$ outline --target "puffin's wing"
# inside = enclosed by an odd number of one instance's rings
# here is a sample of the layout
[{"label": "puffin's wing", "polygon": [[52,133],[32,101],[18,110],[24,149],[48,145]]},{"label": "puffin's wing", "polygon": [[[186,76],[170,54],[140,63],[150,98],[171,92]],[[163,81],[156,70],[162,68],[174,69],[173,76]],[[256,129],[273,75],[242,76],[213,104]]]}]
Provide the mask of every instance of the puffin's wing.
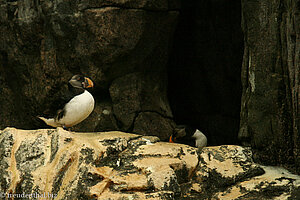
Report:
[{"label": "puffin's wing", "polygon": [[64,91],[57,93],[51,100],[50,98],[50,103],[48,107],[48,108],[44,114],[48,115],[47,116],[47,117],[51,117],[56,118],[56,117],[59,119],[63,117],[64,115],[64,109],[65,105],[75,96],[68,90],[64,90]]}]

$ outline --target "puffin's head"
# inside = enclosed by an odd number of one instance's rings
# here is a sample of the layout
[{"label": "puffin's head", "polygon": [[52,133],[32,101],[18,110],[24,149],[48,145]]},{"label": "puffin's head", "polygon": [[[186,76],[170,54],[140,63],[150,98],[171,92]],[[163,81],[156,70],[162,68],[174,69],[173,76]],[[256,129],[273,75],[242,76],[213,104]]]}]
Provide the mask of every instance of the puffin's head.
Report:
[{"label": "puffin's head", "polygon": [[173,134],[170,136],[169,141],[170,142],[175,143],[173,142],[185,144],[196,147],[201,148],[205,147],[207,144],[207,139],[205,135],[200,131],[194,127],[193,127],[186,125],[178,125],[174,130]]},{"label": "puffin's head", "polygon": [[182,125],[177,125],[174,130],[172,135],[170,136],[169,141],[170,142],[172,143],[177,142],[175,141],[179,138],[183,138],[187,135],[186,130],[186,126]]},{"label": "puffin's head", "polygon": [[77,88],[81,88],[85,89],[88,88],[93,87],[93,83],[90,79],[85,77],[81,75],[74,75],[69,81],[69,82],[73,87]]}]

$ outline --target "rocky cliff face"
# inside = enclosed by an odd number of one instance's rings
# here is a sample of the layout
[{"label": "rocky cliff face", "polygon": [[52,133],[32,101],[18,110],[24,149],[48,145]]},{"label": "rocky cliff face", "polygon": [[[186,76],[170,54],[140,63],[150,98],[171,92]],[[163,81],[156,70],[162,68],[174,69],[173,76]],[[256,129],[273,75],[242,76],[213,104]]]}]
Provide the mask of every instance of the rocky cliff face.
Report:
[{"label": "rocky cliff face", "polygon": [[300,173],[300,158],[299,107],[299,70],[300,45],[299,41],[300,31],[299,22],[300,1],[262,1],[256,2],[242,1],[242,7],[243,21],[242,25],[245,36],[245,48],[242,72],[243,94],[242,99],[241,122],[239,136],[245,143],[250,143],[254,150],[254,155],[257,160],[270,164],[276,165],[280,163],[288,164]]},{"label": "rocky cliff face", "polygon": [[[2,200],[11,195],[35,195],[35,197],[54,197],[56,199],[199,199],[272,199],[276,197],[280,199],[287,198],[295,199],[299,197],[300,177],[292,174],[284,169],[261,166],[256,164],[252,161],[250,148],[243,148],[239,146],[218,146],[205,148],[201,151],[195,148],[179,144],[160,142],[157,137],[143,136],[121,132],[76,133],[60,129],[20,130],[13,128],[7,128],[0,132],[0,192]],[[28,197],[23,199],[33,199]]]},{"label": "rocky cliff face", "polygon": [[[300,173],[299,152],[299,18],[299,0],[291,1],[240,1],[229,0],[210,1],[202,0],[196,1],[190,0],[182,1],[181,9],[179,0],[128,0],[39,1],[11,1],[0,1],[0,129],[10,126],[26,129],[36,129],[44,126],[35,116],[49,114],[49,103],[58,96],[68,80],[73,74],[82,73],[92,79],[95,83],[93,94],[97,103],[95,109],[89,118],[73,129],[79,131],[94,131],[119,130],[138,133],[142,135],[155,135],[164,141],[172,132],[175,122],[195,125],[207,135],[209,145],[232,144],[240,144],[237,138],[245,145],[252,146],[255,159],[266,164],[278,165],[283,164]],[[171,38],[180,12],[180,16],[174,40]],[[168,63],[169,47],[173,42],[173,49]],[[242,20],[243,33],[240,25]]]},{"label": "rocky cliff face", "polygon": [[[166,63],[169,45],[178,13],[178,2],[165,0],[153,1],[101,1],[32,1],[27,0],[23,1],[0,1],[0,84],[0,102],[1,107],[0,120],[0,127],[12,126],[26,128],[37,128],[42,126],[36,120],[36,116],[47,114],[49,102],[56,98],[68,80],[73,74],[82,73],[94,80],[95,86],[93,93],[97,103],[94,112],[88,120],[74,129],[78,130],[90,131],[101,130],[119,130],[136,131],[142,134],[148,134],[147,129],[156,130],[156,134],[165,139],[166,135],[170,135],[173,127],[173,122],[169,120],[172,116],[166,96]],[[158,123],[151,123],[152,118]]]}]

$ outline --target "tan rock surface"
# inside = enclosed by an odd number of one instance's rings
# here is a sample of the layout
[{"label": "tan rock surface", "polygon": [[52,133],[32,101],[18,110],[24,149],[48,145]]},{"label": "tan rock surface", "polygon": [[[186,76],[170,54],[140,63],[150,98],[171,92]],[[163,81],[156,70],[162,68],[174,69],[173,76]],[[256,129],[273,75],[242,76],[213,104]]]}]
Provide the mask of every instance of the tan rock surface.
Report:
[{"label": "tan rock surface", "polygon": [[251,158],[251,150],[238,146],[226,146],[206,147],[200,152],[195,148],[185,145],[161,142],[157,137],[139,135],[115,131],[94,133],[81,133],[69,132],[62,129],[20,130],[12,128],[7,128],[0,132],[0,193],[6,197],[10,195],[32,194],[39,195],[28,199],[45,199],[43,195],[57,199],[153,199],[248,199],[269,197],[280,198],[297,197],[300,180],[299,176],[291,174],[280,169],[256,165]]}]

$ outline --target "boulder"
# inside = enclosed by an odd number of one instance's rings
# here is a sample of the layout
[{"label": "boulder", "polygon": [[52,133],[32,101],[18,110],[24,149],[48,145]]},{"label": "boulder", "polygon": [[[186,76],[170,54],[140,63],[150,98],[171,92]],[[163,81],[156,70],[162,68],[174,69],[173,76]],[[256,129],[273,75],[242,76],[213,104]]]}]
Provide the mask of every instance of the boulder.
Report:
[{"label": "boulder", "polygon": [[205,147],[202,151],[186,145],[162,142],[156,137],[139,135],[117,131],[88,133],[78,132],[69,132],[59,128],[55,129],[21,130],[13,128],[7,128],[0,132],[0,189],[1,197],[25,197],[22,199],[43,198],[68,199],[203,199],[262,199],[266,197],[274,198],[279,197],[292,198],[297,197],[300,186],[300,177],[280,168],[261,166],[253,162],[251,149],[233,145],[209,147]]},{"label": "boulder", "polygon": [[[163,140],[167,139],[170,136],[175,125],[172,119],[172,114],[166,94],[166,88],[160,84],[164,77],[157,77],[157,74],[149,72],[147,75],[139,73],[134,73],[115,79],[109,89],[113,105],[113,111],[116,118],[120,123],[119,125],[121,130],[132,131],[145,135],[150,135],[151,131],[156,136]],[[157,131],[152,131],[152,129],[156,129]]]}]

